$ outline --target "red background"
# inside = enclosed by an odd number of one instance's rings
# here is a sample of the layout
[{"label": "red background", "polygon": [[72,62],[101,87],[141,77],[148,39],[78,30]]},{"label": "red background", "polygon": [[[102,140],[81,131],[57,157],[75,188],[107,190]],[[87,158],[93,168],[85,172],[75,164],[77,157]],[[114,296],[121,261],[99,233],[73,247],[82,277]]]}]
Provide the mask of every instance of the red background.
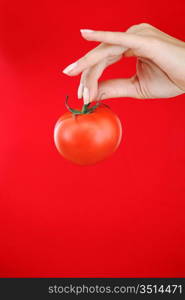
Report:
[{"label": "red background", "polygon": [[[69,93],[72,104],[82,104],[75,99],[79,78],[71,78],[61,74],[61,69],[73,62],[97,44],[81,39],[79,29],[84,28],[123,31],[133,24],[147,22],[181,39],[185,37],[185,0],[177,0],[172,3],[168,0],[114,1],[65,1],[58,0],[46,1],[0,0],[0,6],[0,154],[0,276],[9,277],[145,277],[176,277],[185,276],[185,217],[185,94],[174,99],[162,100],[150,100],[118,99],[105,101],[119,116],[124,126],[124,139],[118,151],[109,159],[94,166],[83,167],[74,165],[61,157],[54,146],[53,137],[54,124],[60,115],[64,113],[64,96]],[[132,58],[108,68],[103,78],[126,76],[133,75],[135,62]]]}]

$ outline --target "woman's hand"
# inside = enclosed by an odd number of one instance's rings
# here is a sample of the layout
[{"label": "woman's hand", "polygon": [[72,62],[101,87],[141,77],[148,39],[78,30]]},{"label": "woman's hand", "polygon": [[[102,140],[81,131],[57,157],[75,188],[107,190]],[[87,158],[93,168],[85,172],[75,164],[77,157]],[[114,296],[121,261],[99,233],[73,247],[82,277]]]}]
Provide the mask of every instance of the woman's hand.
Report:
[{"label": "woman's hand", "polygon": [[[119,97],[130,97],[142,99],[157,98],[167,98],[176,96],[185,93],[185,43],[166,34],[154,27],[148,24],[139,24],[131,27],[125,32],[113,32],[86,30],[81,30],[82,37],[89,41],[97,41],[102,43],[93,49],[80,59],[63,70],[64,73],[70,76],[75,76],[81,73],[81,78],[78,90],[78,98],[83,98],[85,104],[95,100]],[[123,57],[129,56],[137,56],[137,64],[136,73],[132,78],[114,79],[103,81],[98,84],[98,81],[105,68],[118,61]]]}]

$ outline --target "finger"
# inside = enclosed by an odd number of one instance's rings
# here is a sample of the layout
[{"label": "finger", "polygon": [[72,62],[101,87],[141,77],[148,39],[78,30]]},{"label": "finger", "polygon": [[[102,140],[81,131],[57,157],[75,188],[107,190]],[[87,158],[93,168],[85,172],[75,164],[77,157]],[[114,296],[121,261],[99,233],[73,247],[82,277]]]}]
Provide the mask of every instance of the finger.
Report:
[{"label": "finger", "polygon": [[90,103],[97,93],[98,86],[96,78],[97,75],[101,73],[101,69],[100,64],[98,64],[86,70],[82,73],[81,78],[80,84],[78,90],[78,99],[83,98],[84,104],[86,104]]},{"label": "finger", "polygon": [[[92,94],[95,94],[97,90],[97,85],[95,84],[97,80],[98,75],[101,76],[101,64],[103,63],[99,63],[99,64],[92,66],[94,67],[89,68],[82,72],[77,94],[79,100],[80,99],[84,97],[84,88],[88,88],[90,90],[89,94],[90,94],[89,100],[86,101],[88,102],[92,98]],[[88,104],[87,103],[83,103],[86,104]]]},{"label": "finger", "polygon": [[83,97],[83,93],[84,87],[81,81],[78,88],[77,95],[78,99],[81,99]]},{"label": "finger", "polygon": [[[118,61],[122,58],[122,55],[118,55],[120,56],[111,57],[113,58],[108,61],[104,60],[90,68],[89,68],[82,73],[81,78],[81,79],[78,91],[78,98],[84,98],[84,104],[88,104],[88,103],[93,101],[96,100],[98,88],[98,81],[102,74],[105,69],[106,68],[110,65]],[[86,92],[84,96],[84,90],[82,92],[81,87],[88,89],[88,93],[87,94]],[[88,96],[89,98],[86,97]]]},{"label": "finger", "polygon": [[[97,79],[102,73],[104,61],[84,71],[81,76],[81,81],[83,85],[84,89],[82,95],[84,103],[85,104],[87,104],[94,100],[97,94],[98,88],[98,84]],[[85,90],[88,90],[88,93],[85,92]]]},{"label": "finger", "polygon": [[127,49],[121,46],[117,45],[111,45],[103,43],[102,43],[90,51],[76,62],[70,65],[62,71],[64,73],[71,76],[75,76],[79,74],[85,70],[97,64],[105,59],[110,59],[116,55],[120,55],[126,51]]},{"label": "finger", "polygon": [[98,31],[82,29],[81,32],[82,35],[86,40],[93,41],[101,42],[110,44],[122,46],[128,48],[132,48],[134,49],[139,47],[144,39],[142,39],[142,37],[134,35],[136,34],[125,32],[120,32],[102,31]]},{"label": "finger", "polygon": [[[84,104],[88,104],[88,103],[93,101],[96,100],[98,91],[98,81],[106,67],[110,66],[110,65],[119,61],[122,57],[122,55],[119,55],[108,59],[107,63],[103,61],[89,68],[82,72],[80,83],[79,85],[77,94],[79,99],[83,98],[84,102]],[[129,50],[124,53],[125,58],[126,57],[134,56],[134,53],[131,51],[133,50]],[[84,92],[84,91],[85,86],[87,91],[88,88],[88,92]]]},{"label": "finger", "polygon": [[125,79],[115,79],[103,81],[100,82],[98,88],[97,100],[101,100],[111,98],[113,98],[128,97],[140,99],[144,97],[141,92],[139,87],[139,83],[137,78],[138,77],[134,76],[133,77]]}]

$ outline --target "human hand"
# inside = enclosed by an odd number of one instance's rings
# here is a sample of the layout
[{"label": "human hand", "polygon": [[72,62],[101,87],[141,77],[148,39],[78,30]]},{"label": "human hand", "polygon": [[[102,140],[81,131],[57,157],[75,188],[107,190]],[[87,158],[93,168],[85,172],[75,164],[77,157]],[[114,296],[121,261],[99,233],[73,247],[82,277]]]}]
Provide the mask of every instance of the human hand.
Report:
[{"label": "human hand", "polygon": [[[102,43],[90,51],[84,56],[63,70],[64,73],[70,76],[75,76],[81,74],[80,84],[78,90],[78,99],[83,97],[85,105],[94,100],[100,100],[109,98],[128,97],[143,99],[156,98],[170,98],[185,93],[185,42],[181,41],[166,34],[151,25],[144,23],[130,27],[126,32],[113,32],[85,30],[81,30],[82,37],[89,41],[97,41]],[[98,82],[99,79],[105,69],[112,64],[117,62],[123,57],[128,57],[133,56],[137,57],[136,74],[130,78],[114,79]]]}]

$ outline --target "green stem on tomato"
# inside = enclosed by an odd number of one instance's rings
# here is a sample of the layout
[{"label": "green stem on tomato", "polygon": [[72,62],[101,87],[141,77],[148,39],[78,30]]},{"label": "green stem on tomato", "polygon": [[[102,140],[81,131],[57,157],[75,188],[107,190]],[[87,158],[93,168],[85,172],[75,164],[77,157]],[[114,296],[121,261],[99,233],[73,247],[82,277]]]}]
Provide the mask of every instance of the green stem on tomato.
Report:
[{"label": "green stem on tomato", "polygon": [[87,112],[88,108],[88,107],[90,104],[91,103],[87,104],[84,104],[81,111],[82,113],[83,114]]},{"label": "green stem on tomato", "polygon": [[81,110],[82,111],[74,109],[69,106],[68,103],[68,98],[70,97],[66,96],[66,100],[65,103],[66,107],[69,111],[75,115],[82,114],[88,114],[94,111],[100,104],[100,103],[95,104],[95,105],[90,108],[89,107],[90,103],[86,104],[84,104]]}]

